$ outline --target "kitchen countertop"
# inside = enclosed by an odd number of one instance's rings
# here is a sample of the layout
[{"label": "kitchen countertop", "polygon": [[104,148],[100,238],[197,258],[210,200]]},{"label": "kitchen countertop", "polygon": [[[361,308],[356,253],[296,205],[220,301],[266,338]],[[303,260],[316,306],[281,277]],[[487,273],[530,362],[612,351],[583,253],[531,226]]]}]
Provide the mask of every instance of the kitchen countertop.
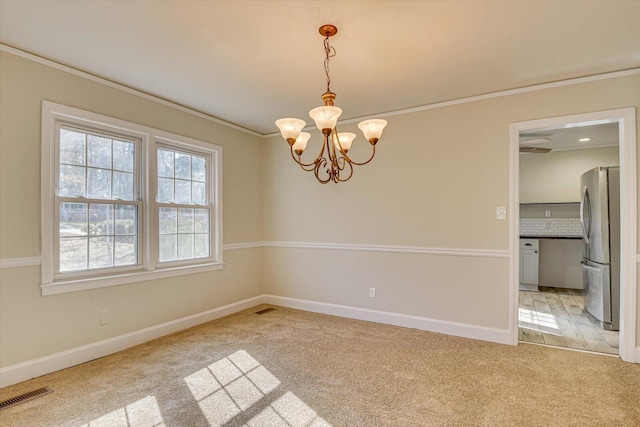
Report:
[{"label": "kitchen countertop", "polygon": [[521,235],[520,238],[533,239],[567,239],[582,240],[582,236],[562,236],[540,235]]}]

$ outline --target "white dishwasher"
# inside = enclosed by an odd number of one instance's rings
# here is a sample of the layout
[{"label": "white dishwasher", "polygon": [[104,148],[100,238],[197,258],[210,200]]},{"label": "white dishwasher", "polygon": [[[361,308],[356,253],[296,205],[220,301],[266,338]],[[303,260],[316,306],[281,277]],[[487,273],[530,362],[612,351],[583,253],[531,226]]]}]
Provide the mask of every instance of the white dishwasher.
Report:
[{"label": "white dishwasher", "polygon": [[519,281],[521,290],[531,290],[538,291],[539,248],[539,239],[520,238],[520,270]]}]

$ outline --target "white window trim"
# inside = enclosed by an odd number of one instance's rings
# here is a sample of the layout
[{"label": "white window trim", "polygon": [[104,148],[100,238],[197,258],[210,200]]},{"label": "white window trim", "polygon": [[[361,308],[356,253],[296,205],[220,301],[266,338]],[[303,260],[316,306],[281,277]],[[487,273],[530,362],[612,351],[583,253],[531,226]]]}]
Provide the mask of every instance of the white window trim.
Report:
[{"label": "white window trim", "polygon": [[[41,150],[41,241],[42,248],[41,285],[42,295],[47,295],[106,287],[214,270],[223,269],[222,202],[222,146],[174,134],[149,127],[46,101],[42,101]],[[56,169],[55,142],[56,123],[61,121],[69,122],[113,132],[115,130],[134,136],[140,140],[141,174],[143,185],[140,191],[143,202],[141,215],[143,224],[140,228],[138,238],[142,240],[142,271],[101,272],[95,275],[73,278],[55,279],[55,273],[55,178],[53,174]],[[155,195],[156,175],[156,144],[169,145],[176,148],[204,152],[211,158],[211,166],[208,171],[211,184],[212,221],[209,226],[212,237],[210,245],[211,256],[163,266],[157,262],[158,252],[157,220],[155,199],[150,196]]]},{"label": "white window trim", "polygon": [[[145,261],[145,229],[139,228],[137,236],[137,262],[133,265],[108,267],[103,269],[75,271],[60,273],[53,272],[53,281],[58,282],[86,278],[92,278],[107,275],[111,276],[117,274],[143,270]],[[88,197],[83,198],[80,203],[87,203],[87,209],[90,203],[120,203],[137,206],[138,215],[143,216],[145,193],[142,185],[144,181],[143,142],[137,134],[133,135],[128,131],[125,135],[119,135],[125,139],[133,140],[136,148],[134,163],[134,175],[135,179],[133,200],[110,200],[92,199]],[[72,121],[59,119],[54,122],[55,127],[54,132],[55,142],[53,146],[54,164],[51,189],[59,187],[59,178],[55,172],[60,161],[58,154],[60,149],[59,132],[62,127],[75,128],[82,125],[80,132],[95,131],[100,132],[115,138],[113,127],[106,129],[104,125],[97,128],[76,120]],[[64,199],[76,200],[77,199],[57,196],[53,193],[54,203],[53,216],[54,231],[53,242],[59,242],[60,238],[58,227],[60,217],[59,216],[58,204]],[[60,262],[60,254],[58,249],[53,256],[54,266]]]}]

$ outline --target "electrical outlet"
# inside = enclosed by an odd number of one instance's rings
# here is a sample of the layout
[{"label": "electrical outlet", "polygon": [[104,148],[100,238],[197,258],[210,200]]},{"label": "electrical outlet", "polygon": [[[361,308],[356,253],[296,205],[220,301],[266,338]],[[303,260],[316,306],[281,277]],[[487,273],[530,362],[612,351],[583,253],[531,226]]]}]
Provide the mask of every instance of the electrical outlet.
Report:
[{"label": "electrical outlet", "polygon": [[110,321],[109,316],[109,311],[107,310],[102,310],[104,311],[100,311],[100,324],[101,326],[109,324]]},{"label": "electrical outlet", "polygon": [[372,286],[369,290],[369,297],[371,298],[375,298],[376,296],[376,289],[373,287]]},{"label": "electrical outlet", "polygon": [[550,216],[551,218],[551,212],[552,214],[551,210],[545,210],[545,217],[549,218]]}]

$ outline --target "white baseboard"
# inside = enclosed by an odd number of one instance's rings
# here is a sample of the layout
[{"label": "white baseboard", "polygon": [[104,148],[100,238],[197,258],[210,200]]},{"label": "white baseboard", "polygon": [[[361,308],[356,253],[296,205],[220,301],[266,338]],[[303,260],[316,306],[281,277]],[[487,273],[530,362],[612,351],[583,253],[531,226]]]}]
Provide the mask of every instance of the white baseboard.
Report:
[{"label": "white baseboard", "polygon": [[512,333],[507,329],[500,329],[454,322],[398,313],[382,311],[304,300],[265,294],[263,303],[271,304],[318,313],[329,314],[344,317],[422,330],[456,336],[505,344],[512,344]]},{"label": "white baseboard", "polygon": [[[511,341],[512,333],[505,329],[499,329],[396,313],[291,298],[265,294],[204,312],[126,334],[39,358],[0,368],[0,387],[4,387],[109,355],[160,337],[238,312],[263,303],[314,312],[422,330],[456,336],[505,344],[513,344]],[[635,347],[635,362],[640,364],[640,347]]]},{"label": "white baseboard", "polygon": [[261,295],[224,306],[186,317],[97,342],[85,345],[68,350],[8,366],[0,369],[0,388],[63,369],[98,358],[106,356],[160,337],[238,312],[263,303],[263,296]]},{"label": "white baseboard", "polygon": [[635,350],[635,358],[632,362],[639,364],[640,364],[640,347],[636,347]]}]

